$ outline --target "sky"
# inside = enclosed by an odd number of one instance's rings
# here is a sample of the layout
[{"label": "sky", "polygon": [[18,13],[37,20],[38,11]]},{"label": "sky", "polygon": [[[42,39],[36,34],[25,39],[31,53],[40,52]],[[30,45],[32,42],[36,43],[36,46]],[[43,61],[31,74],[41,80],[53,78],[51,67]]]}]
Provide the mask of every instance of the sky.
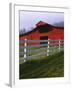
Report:
[{"label": "sky", "polygon": [[20,11],[20,30],[25,29],[27,30],[25,31],[29,31],[33,26],[33,28],[37,27],[35,26],[39,21],[43,21],[49,24],[52,24],[62,22],[64,21],[64,13],[54,12],[41,12],[27,11]]}]

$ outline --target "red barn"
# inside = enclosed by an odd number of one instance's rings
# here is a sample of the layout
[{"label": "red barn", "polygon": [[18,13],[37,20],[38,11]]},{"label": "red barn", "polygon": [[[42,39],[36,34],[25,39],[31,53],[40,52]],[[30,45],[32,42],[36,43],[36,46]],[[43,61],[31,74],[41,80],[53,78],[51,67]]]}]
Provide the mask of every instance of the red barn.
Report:
[{"label": "red barn", "polygon": [[26,39],[35,40],[49,40],[47,39],[54,40],[59,40],[59,39],[63,40],[64,38],[64,27],[60,27],[54,26],[44,22],[41,21],[37,23],[35,28],[33,30],[26,33],[22,34],[19,36],[20,40],[24,40],[26,37]]}]

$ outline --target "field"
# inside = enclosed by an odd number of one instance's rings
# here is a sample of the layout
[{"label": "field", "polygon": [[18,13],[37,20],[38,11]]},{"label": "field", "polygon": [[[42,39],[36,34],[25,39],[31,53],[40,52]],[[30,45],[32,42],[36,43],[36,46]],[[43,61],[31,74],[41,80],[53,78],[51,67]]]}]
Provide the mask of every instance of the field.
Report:
[{"label": "field", "polygon": [[45,78],[50,77],[48,78],[55,77],[63,77],[64,75],[64,52],[62,51],[53,55],[47,56],[41,59],[33,60],[29,60],[24,63],[20,64],[19,67],[19,78],[22,79],[38,78]]}]

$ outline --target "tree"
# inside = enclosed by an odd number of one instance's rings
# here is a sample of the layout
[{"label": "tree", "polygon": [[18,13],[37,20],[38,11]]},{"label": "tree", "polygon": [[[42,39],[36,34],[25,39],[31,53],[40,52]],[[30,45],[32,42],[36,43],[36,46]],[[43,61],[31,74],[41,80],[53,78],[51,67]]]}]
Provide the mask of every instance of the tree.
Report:
[{"label": "tree", "polygon": [[20,35],[26,33],[26,29],[25,28],[21,30],[19,32]]}]

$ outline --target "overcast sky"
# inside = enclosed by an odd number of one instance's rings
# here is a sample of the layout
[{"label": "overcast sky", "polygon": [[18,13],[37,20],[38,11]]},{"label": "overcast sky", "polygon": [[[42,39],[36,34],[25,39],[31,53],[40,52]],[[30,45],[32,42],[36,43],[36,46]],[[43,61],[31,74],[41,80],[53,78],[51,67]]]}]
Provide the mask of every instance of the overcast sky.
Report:
[{"label": "overcast sky", "polygon": [[31,27],[35,27],[36,23],[40,22],[38,21],[43,21],[47,23],[52,24],[62,22],[64,21],[64,13],[60,13],[48,12],[38,12],[24,11],[20,11],[20,30],[24,29],[25,27],[26,31],[27,31],[31,29]]}]

